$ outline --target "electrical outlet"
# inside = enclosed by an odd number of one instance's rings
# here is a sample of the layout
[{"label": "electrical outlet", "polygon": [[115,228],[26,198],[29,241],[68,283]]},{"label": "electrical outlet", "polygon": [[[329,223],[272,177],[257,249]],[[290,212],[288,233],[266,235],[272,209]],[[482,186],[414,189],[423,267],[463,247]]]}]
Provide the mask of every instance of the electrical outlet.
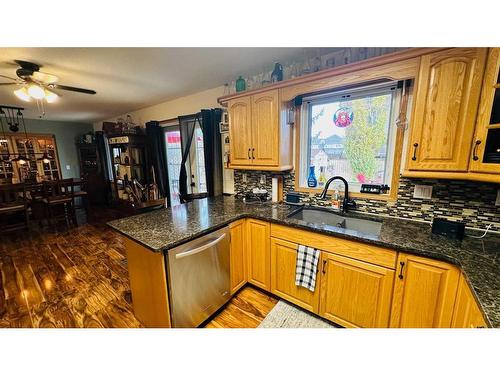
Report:
[{"label": "electrical outlet", "polygon": [[500,190],[497,190],[497,195],[495,203],[495,206],[500,206]]},{"label": "electrical outlet", "polygon": [[433,187],[429,185],[415,185],[413,197],[415,198],[424,199],[431,199],[432,197],[432,193]]},{"label": "electrical outlet", "polygon": [[71,166],[70,165],[66,165],[66,169],[69,170],[71,169]]},{"label": "electrical outlet", "polygon": [[242,176],[242,181],[243,183],[247,183],[247,173],[243,173]]},{"label": "electrical outlet", "polygon": [[261,185],[265,185],[266,183],[266,175],[264,174],[263,173],[260,177],[260,183]]}]

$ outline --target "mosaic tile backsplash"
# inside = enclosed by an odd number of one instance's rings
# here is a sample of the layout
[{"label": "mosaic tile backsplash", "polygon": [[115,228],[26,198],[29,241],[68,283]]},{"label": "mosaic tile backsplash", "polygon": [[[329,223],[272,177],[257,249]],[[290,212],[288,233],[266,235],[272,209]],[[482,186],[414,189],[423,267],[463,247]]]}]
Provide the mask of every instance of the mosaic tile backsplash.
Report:
[{"label": "mosaic tile backsplash", "polygon": [[[397,201],[390,202],[368,199],[355,199],[357,205],[356,211],[387,216],[404,218],[430,222],[435,216],[463,222],[470,228],[484,229],[493,222],[492,230],[500,231],[500,207],[495,205],[496,195],[500,185],[478,182],[450,180],[411,179],[401,178],[398,192]],[[248,191],[255,187],[262,187],[271,192],[271,178],[278,173],[273,172],[255,171],[244,171],[236,170],[234,174],[235,193]],[[412,198],[415,184],[433,185],[432,199],[428,200]],[[306,193],[301,193],[301,202],[316,205],[328,205],[329,202],[318,199],[319,194],[310,195]],[[294,191],[294,172],[282,173],[284,181],[284,192]],[[260,175],[266,175],[266,184],[260,184]],[[247,174],[247,182],[243,183],[243,173]]]}]

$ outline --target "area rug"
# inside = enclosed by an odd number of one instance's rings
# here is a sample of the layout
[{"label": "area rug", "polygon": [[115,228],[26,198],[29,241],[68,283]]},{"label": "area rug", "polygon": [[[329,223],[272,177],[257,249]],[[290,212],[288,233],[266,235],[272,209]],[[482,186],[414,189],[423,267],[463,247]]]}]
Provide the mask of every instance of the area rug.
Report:
[{"label": "area rug", "polygon": [[280,300],[260,324],[257,328],[336,328],[334,325],[329,323],[324,320],[317,317],[282,300]]}]

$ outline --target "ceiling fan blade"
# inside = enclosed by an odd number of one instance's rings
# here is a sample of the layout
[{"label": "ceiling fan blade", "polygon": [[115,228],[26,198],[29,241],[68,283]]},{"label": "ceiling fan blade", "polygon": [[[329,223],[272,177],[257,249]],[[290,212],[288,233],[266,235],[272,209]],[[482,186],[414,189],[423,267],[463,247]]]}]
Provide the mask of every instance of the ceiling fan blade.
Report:
[{"label": "ceiling fan blade", "polygon": [[0,83],[0,86],[12,85],[16,85],[18,83],[14,82],[9,82],[7,83]]},{"label": "ceiling fan blade", "polygon": [[32,78],[37,81],[41,82],[45,84],[53,84],[57,82],[58,81],[58,77],[52,74],[42,72],[38,71],[34,71],[32,75]]},{"label": "ceiling fan blade", "polygon": [[87,94],[91,94],[92,95],[96,94],[96,91],[92,90],[74,87],[56,84],[51,84],[47,86],[52,89],[58,89],[70,91]]},{"label": "ceiling fan blade", "polygon": [[15,81],[18,81],[16,79],[8,76],[2,75],[0,75],[0,77],[8,79]]}]

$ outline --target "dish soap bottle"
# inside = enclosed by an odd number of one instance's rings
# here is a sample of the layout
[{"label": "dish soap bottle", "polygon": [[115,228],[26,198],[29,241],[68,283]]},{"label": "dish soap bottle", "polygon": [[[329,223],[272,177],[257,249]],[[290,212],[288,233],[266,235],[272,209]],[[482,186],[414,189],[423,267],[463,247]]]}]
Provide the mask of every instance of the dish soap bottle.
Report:
[{"label": "dish soap bottle", "polygon": [[315,174],[315,166],[310,166],[309,174],[307,182],[309,188],[315,188],[317,185],[317,180]]},{"label": "dish soap bottle", "polygon": [[320,187],[324,187],[325,183],[326,184],[325,167],[323,166],[321,166],[320,169],[320,173],[318,181],[318,186]]},{"label": "dish soap bottle", "polygon": [[236,81],[236,92],[246,91],[246,83],[244,79],[243,79],[241,75],[240,75],[238,79]]}]

